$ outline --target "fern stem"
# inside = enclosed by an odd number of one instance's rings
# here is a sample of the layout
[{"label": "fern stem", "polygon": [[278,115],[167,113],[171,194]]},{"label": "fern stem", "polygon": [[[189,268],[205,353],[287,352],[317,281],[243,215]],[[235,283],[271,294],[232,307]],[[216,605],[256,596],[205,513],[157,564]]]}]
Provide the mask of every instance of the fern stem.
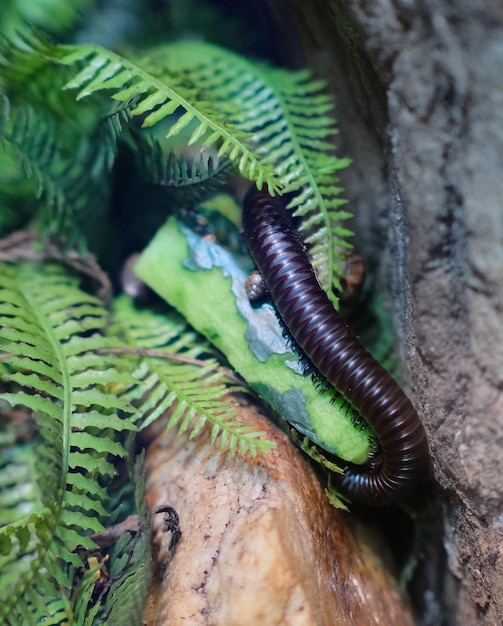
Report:
[{"label": "fern stem", "polygon": [[141,356],[158,358],[169,359],[191,364],[202,367],[208,364],[205,360],[187,357],[179,354],[171,353],[158,349],[131,348],[123,347],[111,347],[109,348],[103,348],[95,350],[94,352],[100,354],[129,354]]},{"label": "fern stem", "polygon": [[[188,357],[175,353],[171,353],[158,349],[133,348],[119,347],[115,348],[111,347],[94,350],[98,354],[128,354],[147,357],[173,360],[194,365],[200,367],[204,367],[208,364],[207,360]],[[219,365],[216,370],[222,373],[230,381],[242,385],[243,381],[230,369]]]}]

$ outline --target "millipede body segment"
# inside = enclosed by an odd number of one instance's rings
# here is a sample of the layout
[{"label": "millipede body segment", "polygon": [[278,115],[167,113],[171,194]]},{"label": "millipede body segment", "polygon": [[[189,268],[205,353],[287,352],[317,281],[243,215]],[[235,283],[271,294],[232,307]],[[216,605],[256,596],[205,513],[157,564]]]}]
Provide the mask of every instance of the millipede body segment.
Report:
[{"label": "millipede body segment", "polygon": [[279,314],[298,345],[316,368],[354,407],[375,431],[379,444],[379,459],[362,466],[343,462],[344,475],[334,475],[337,487],[354,501],[367,505],[381,506],[404,500],[413,494],[425,479],[429,469],[429,457],[426,437],[422,424],[414,407],[399,385],[362,345],[334,308],[318,281],[305,248],[287,210],[283,199],[252,187],[245,197],[243,219],[244,233],[252,256]]}]

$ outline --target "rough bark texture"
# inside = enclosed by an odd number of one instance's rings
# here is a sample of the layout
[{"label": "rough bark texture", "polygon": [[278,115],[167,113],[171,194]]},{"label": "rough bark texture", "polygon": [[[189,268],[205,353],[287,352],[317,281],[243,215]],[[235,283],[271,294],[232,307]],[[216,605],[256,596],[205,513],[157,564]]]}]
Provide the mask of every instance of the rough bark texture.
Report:
[{"label": "rough bark texture", "polygon": [[149,626],[175,626],[181,624],[196,626],[345,626],[413,626],[410,610],[400,596],[382,540],[354,517],[331,506],[315,473],[286,435],[254,410],[242,411],[241,418],[278,444],[273,451],[251,464],[249,460],[220,453],[210,442],[210,429],[205,430],[193,441],[174,432],[162,433],[150,442],[146,455],[146,496],[152,511],[171,505],[179,514],[181,538],[174,549],[168,549],[174,533],[163,531],[163,516],[155,513],[154,572],[150,597],[143,623]]},{"label": "rough bark texture", "polygon": [[337,98],[341,154],[353,157],[355,165],[343,176],[352,209],[357,212],[356,227],[362,252],[373,262],[379,256],[378,285],[392,296],[404,359],[410,366],[408,376],[429,435],[438,489],[435,494],[426,560],[415,582],[421,624],[499,625],[503,624],[503,314],[503,224],[501,207],[503,193],[503,6],[494,0],[433,0],[415,3],[408,0],[320,0],[270,0],[275,12],[290,16],[291,50],[303,50],[309,63],[327,77]]}]

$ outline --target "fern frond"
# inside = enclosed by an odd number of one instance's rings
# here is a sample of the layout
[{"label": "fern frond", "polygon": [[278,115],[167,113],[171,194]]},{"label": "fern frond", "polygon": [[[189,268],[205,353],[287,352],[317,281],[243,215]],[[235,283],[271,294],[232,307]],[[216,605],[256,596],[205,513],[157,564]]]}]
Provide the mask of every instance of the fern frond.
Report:
[{"label": "fern frond", "polygon": [[[110,549],[97,539],[102,554],[94,553],[88,555],[86,564],[88,568],[74,590],[74,608],[73,623],[77,626],[88,626],[102,624],[112,624],[141,623],[141,617],[148,593],[148,587],[151,576],[150,566],[151,562],[151,525],[148,521],[149,511],[145,498],[144,487],[144,451],[138,455],[129,454],[109,492],[111,513],[107,529],[104,534],[109,538],[118,538]],[[130,433],[126,449],[132,450],[134,443],[134,433]],[[124,481],[126,465],[130,481]],[[104,581],[101,576],[102,567],[106,568]],[[136,518],[135,522],[127,523],[130,518]]]},{"label": "fern frond", "polygon": [[[71,69],[50,62],[32,49],[4,42],[0,60],[0,74],[6,95],[1,127],[2,145],[5,151],[2,166],[6,159],[17,173],[12,181],[6,178],[2,169],[0,188],[4,191],[6,181],[12,192],[5,198],[19,206],[28,194],[32,215],[44,231],[65,236],[75,248],[81,243],[85,232],[97,233],[96,222],[103,219],[112,182],[109,174],[117,155],[119,138],[131,127],[130,102],[113,102],[103,94],[83,109],[63,87],[71,75]],[[27,179],[33,181],[31,196],[25,190]]]},{"label": "fern frond", "polygon": [[112,555],[112,566],[109,573],[111,581],[111,586],[106,599],[101,622],[110,626],[121,626],[128,623],[135,624],[141,624],[149,577],[150,558],[144,558],[150,554],[150,532],[148,528],[142,525],[133,537],[128,532],[121,536],[115,546]]},{"label": "fern frond", "polygon": [[9,0],[0,4],[0,21],[3,36],[15,36],[23,30],[27,30],[29,23],[47,32],[59,33],[69,29],[82,19],[83,11],[92,4],[92,0],[73,0],[69,2],[65,0],[48,0],[29,2],[24,2],[20,0]]},{"label": "fern frond", "polygon": [[173,360],[147,357],[141,360],[133,375],[138,379],[138,386],[130,392],[129,399],[134,404],[141,400],[141,410],[144,415],[143,428],[151,423],[167,410],[172,409],[167,429],[177,427],[180,433],[190,430],[191,439],[207,424],[211,425],[211,441],[235,454],[237,450],[254,456],[268,451],[274,444],[262,438],[263,434],[236,419],[237,411],[231,407],[224,397],[233,389],[225,375],[220,369],[216,360],[207,356],[213,350],[188,327],[186,321],[175,313],[161,314],[146,310],[135,310],[129,298],[121,298],[117,303],[115,317],[118,323],[116,331],[125,333],[127,345],[165,351],[167,355],[173,353],[196,359],[205,356],[201,366]]},{"label": "fern frond", "polygon": [[218,156],[226,156],[236,165],[243,176],[255,182],[260,187],[265,183],[273,194],[280,186],[270,165],[264,165],[247,141],[251,136],[233,124],[225,116],[214,109],[211,102],[202,101],[199,92],[191,86],[185,77],[181,80],[175,72],[165,73],[163,79],[157,76],[150,63],[149,57],[139,58],[135,63],[97,45],[54,45],[39,37],[24,40],[29,50],[24,52],[68,67],[83,67],[64,87],[68,90],[78,90],[77,100],[105,90],[112,98],[121,102],[129,102],[134,96],[136,100],[129,113],[134,116],[141,116],[143,127],[150,127],[167,118],[181,112],[170,127],[167,137],[177,136],[190,125],[194,126],[187,145],[201,143],[206,150],[216,144]]},{"label": "fern frond", "polygon": [[130,119],[126,105],[118,103],[102,116],[97,115],[96,126],[80,136],[75,136],[72,144],[64,125],[39,107],[35,110],[30,107],[21,105],[13,110],[3,134],[4,147],[12,154],[22,170],[21,174],[34,182],[40,223],[49,231],[69,236],[72,241],[78,240],[79,228],[85,228],[87,222],[102,213],[110,183],[108,176],[117,156],[119,138],[128,127]]},{"label": "fern frond", "polygon": [[312,79],[308,71],[288,71],[253,62],[210,44],[197,42],[168,45],[159,49],[154,57],[158,65],[182,68],[202,93],[241,130],[252,135],[254,144],[264,163],[272,165],[282,185],[282,193],[295,193],[289,207],[295,215],[302,218],[300,229],[303,233],[321,284],[336,306],[343,266],[344,250],[350,247],[347,240],[352,233],[341,225],[351,215],[340,208],[346,201],[340,198],[341,189],[338,185],[337,171],[348,165],[349,160],[336,158],[333,137],[337,132],[334,118],[330,115],[333,105],[331,98],[322,92],[323,82]]},{"label": "fern frond", "polygon": [[[60,177],[55,170],[54,163],[58,156],[57,129],[53,119],[44,119],[30,107],[24,106],[16,110],[10,118],[8,126],[4,130],[3,141],[10,146],[25,175],[34,181],[36,197],[43,200],[57,212],[61,213],[66,201],[66,194]],[[61,167],[61,161],[57,164]]]},{"label": "fern frond", "polygon": [[122,429],[135,430],[130,416],[133,410],[125,398],[116,396],[111,389],[131,386],[132,381],[126,373],[124,361],[111,355],[99,369],[95,367],[93,349],[107,347],[111,344],[103,335],[109,317],[98,299],[79,290],[77,281],[58,266],[2,265],[0,269],[0,346],[4,364],[12,371],[8,378],[9,386],[16,385],[18,389],[5,391],[0,396],[14,407],[20,405],[32,409],[41,441],[37,451],[33,485],[38,495],[31,511],[0,529],[0,544],[7,559],[2,569],[9,573],[0,580],[0,615],[8,623],[36,623],[40,617],[52,620],[46,623],[56,623],[70,618],[71,608],[69,597],[74,572],[82,563],[76,552],[78,546],[90,550],[94,545],[89,535],[103,529],[102,522],[106,514],[107,489],[100,483],[113,473],[112,457],[126,454],[115,434]]},{"label": "fern frond", "polygon": [[228,178],[231,164],[229,160],[224,158],[219,158],[210,152],[201,152],[194,157],[185,157],[172,150],[165,154],[161,142],[154,138],[132,135],[133,143],[132,148],[137,167],[140,172],[145,183],[158,186],[164,197],[168,198],[171,203],[179,209],[189,206],[194,207],[202,200],[213,194],[224,185]]},{"label": "fern frond", "polygon": [[22,518],[32,510],[36,502],[36,492],[32,483],[32,477],[34,472],[33,455],[33,446],[30,442],[20,444],[7,439],[0,448],[0,527],[14,522]]}]

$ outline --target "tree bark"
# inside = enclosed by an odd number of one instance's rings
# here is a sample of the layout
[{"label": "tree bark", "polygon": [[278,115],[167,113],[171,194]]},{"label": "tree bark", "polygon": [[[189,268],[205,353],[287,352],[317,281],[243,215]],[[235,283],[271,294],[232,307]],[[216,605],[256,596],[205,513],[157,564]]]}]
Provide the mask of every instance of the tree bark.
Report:
[{"label": "tree bark", "polygon": [[340,154],[354,158],[354,165],[342,175],[352,210],[356,213],[357,246],[378,269],[375,277],[378,288],[391,296],[404,363],[403,376],[410,386],[427,429],[438,489],[431,495],[433,519],[429,528],[430,538],[424,549],[427,556],[414,581],[421,625],[501,625],[503,621],[503,349],[503,279],[503,223],[501,205],[503,198],[503,6],[494,0],[427,0],[421,3],[404,0],[318,0],[308,3],[297,0],[270,0],[275,13],[289,16],[290,59],[299,57],[301,49],[308,63],[326,77],[338,101],[337,114],[340,125]]}]

